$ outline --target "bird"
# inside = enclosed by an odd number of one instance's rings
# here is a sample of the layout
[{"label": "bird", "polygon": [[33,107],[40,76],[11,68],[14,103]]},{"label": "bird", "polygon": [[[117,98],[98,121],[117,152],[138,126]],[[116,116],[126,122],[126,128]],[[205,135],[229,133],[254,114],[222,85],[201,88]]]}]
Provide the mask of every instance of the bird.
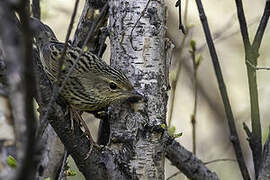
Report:
[{"label": "bird", "polygon": [[[70,106],[71,108],[80,112],[94,112],[107,107],[113,103],[130,99],[137,101],[142,100],[143,96],[136,91],[127,76],[121,71],[109,65],[96,55],[90,52],[83,52],[80,57],[78,57],[83,49],[70,45],[72,44],[67,44],[67,48],[63,60],[63,65],[61,68],[61,75],[59,81],[57,76],[60,57],[65,45],[63,42],[58,41],[54,33],[50,27],[39,20],[35,18],[30,18],[30,23],[34,31],[33,35],[35,40],[35,43],[39,51],[41,64],[49,79],[53,83],[57,81],[63,82],[70,69],[78,58],[80,59],[74,67],[66,81],[60,94]],[[91,142],[93,140],[89,130],[84,121],[82,123],[85,131],[89,132],[88,136]]]}]

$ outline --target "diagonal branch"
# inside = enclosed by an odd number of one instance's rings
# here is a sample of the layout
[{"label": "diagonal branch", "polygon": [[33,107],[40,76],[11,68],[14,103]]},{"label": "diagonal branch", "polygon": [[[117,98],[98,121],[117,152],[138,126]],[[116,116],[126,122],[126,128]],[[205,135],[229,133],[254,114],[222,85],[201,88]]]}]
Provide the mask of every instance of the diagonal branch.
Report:
[{"label": "diagonal branch", "polygon": [[176,141],[171,139],[171,137],[167,136],[167,141],[165,142],[169,144],[166,148],[166,156],[172,163],[174,165],[190,179],[199,180],[205,179],[210,180],[215,180],[219,179],[216,174],[216,173],[210,171],[201,160],[200,161],[197,157],[187,150]]},{"label": "diagonal branch", "polygon": [[41,139],[41,137],[48,124],[47,117],[53,103],[60,93],[62,91],[58,89],[60,85],[65,86],[63,85],[62,85],[60,80],[62,73],[62,67],[64,63],[64,59],[68,44],[68,42],[72,29],[76,14],[78,8],[79,0],[76,0],[72,15],[68,29],[67,33],[63,50],[59,59],[59,62],[57,76],[57,82],[55,82],[53,89],[53,93],[51,98],[47,106],[47,110],[40,120],[41,124],[41,125],[37,134],[37,139]]},{"label": "diagonal branch", "polygon": [[259,50],[261,43],[266,27],[267,24],[269,19],[270,13],[270,0],[267,0],[265,6],[264,12],[262,17],[258,28],[253,42],[252,45],[253,48],[257,51]]},{"label": "diagonal branch", "polygon": [[211,57],[218,83],[224,106],[226,114],[231,135],[231,141],[233,145],[236,155],[237,160],[243,177],[245,180],[249,180],[250,178],[244,159],[240,144],[239,138],[238,136],[234,118],[232,111],[225,84],[220,66],[218,58],[213,41],[205,14],[201,0],[196,0],[197,5],[200,17],[204,31]]}]

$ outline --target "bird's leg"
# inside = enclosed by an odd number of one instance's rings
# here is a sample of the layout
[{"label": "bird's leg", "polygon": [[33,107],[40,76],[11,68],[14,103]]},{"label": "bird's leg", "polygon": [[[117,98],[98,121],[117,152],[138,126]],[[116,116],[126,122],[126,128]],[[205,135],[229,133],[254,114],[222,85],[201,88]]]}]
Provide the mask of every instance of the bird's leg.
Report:
[{"label": "bird's leg", "polygon": [[96,142],[93,139],[89,129],[87,125],[83,119],[82,118],[78,111],[74,110],[73,109],[73,114],[75,118],[75,119],[79,120],[79,121],[85,130],[85,132],[84,132],[87,137],[89,138],[90,144],[90,148],[85,159],[87,159],[91,153],[93,148],[93,146],[98,146]]}]

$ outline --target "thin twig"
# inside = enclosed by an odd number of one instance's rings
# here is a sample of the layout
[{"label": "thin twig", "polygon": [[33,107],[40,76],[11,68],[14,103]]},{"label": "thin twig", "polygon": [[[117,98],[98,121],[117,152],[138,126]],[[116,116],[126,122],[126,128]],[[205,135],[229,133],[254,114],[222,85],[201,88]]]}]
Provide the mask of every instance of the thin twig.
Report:
[{"label": "thin twig", "polygon": [[240,25],[240,28],[244,44],[245,50],[249,49],[250,45],[249,35],[248,34],[247,25],[244,12],[243,7],[242,0],[235,0],[236,4],[238,17]]},{"label": "thin twig", "polygon": [[64,47],[61,53],[61,55],[59,59],[58,69],[57,76],[57,81],[59,85],[61,84],[61,80],[59,79],[61,79],[62,71],[62,67],[64,63],[64,59],[68,45],[68,41],[73,27],[73,25],[77,11],[78,8],[79,0],[76,0],[74,8],[70,22],[66,37]]},{"label": "thin twig", "polygon": [[93,25],[88,33],[86,38],[81,49],[79,54],[74,62],[74,63],[69,70],[62,83],[58,93],[60,93],[62,90],[65,84],[69,78],[73,70],[77,64],[79,62],[80,58],[84,52],[84,48],[85,48],[89,39],[93,33],[96,29],[97,26],[99,22],[103,17],[104,16],[104,12],[109,8],[108,3],[106,3],[101,12],[99,17]]},{"label": "thin twig", "polygon": [[65,147],[64,151],[64,155],[62,163],[60,172],[58,178],[58,180],[61,180],[63,178],[66,164],[67,159],[68,155],[67,149]]},{"label": "thin twig", "polygon": [[266,27],[267,24],[269,19],[270,13],[270,1],[268,0],[267,0],[265,6],[264,12],[262,17],[258,28],[253,42],[252,45],[252,46],[257,52],[260,47],[261,43]]},{"label": "thin twig", "polygon": [[185,32],[185,28],[182,22],[182,18],[181,13],[182,13],[181,8],[181,0],[178,0],[176,3],[175,7],[178,7],[178,14],[179,28],[178,26],[179,30],[181,30],[183,34],[187,33]]},{"label": "thin twig", "polygon": [[177,63],[178,64],[177,67],[174,79],[172,79],[171,86],[171,92],[170,97],[171,95],[171,101],[169,110],[168,115],[168,127],[171,127],[172,115],[172,114],[174,110],[175,96],[175,92],[177,85],[179,77],[179,75],[181,71],[182,63],[181,56],[184,49],[184,45],[188,36],[190,28],[187,24],[187,20],[188,8],[189,0],[186,0],[185,6],[185,10],[183,22],[184,26],[186,27],[186,31],[182,40],[181,43],[180,47],[181,47],[179,51],[180,57]]},{"label": "thin twig", "polygon": [[101,27],[101,34],[99,38],[99,49],[97,55],[97,56],[101,58],[106,49],[107,46],[105,42],[106,42],[106,40],[109,35],[109,33],[107,27],[103,27],[102,29]]},{"label": "thin twig", "polygon": [[216,51],[210,31],[201,0],[196,0],[196,2],[198,9],[203,28],[208,46],[210,53],[215,72],[223,102],[228,122],[231,135],[231,141],[233,145],[236,155],[237,159],[242,175],[245,180],[250,180],[250,176],[246,166],[241,148],[240,143],[235,124],[235,122],[230,103],[227,92],[225,83],[223,77],[218,58]]},{"label": "thin twig", "polygon": [[[267,23],[269,19],[270,11],[270,1],[268,0],[266,2],[264,12],[262,17],[254,39],[252,45],[250,45],[247,29],[244,11],[243,9],[242,0],[235,0],[237,8],[239,22],[245,49],[245,58],[247,70],[249,86],[250,101],[251,109],[251,116],[252,134],[249,141],[250,147],[252,151],[256,179],[258,176],[261,164],[262,152],[262,132],[261,127],[259,106],[258,95],[256,72],[257,60],[259,56],[259,49],[265,30]],[[265,70],[267,68],[259,68]]]},{"label": "thin twig", "polygon": [[[193,114],[191,115],[192,133],[192,138],[193,150],[193,154],[196,155],[196,120],[197,108],[198,94],[198,90],[197,73],[200,62],[197,62],[201,60],[200,59],[196,60],[196,46],[195,41],[191,41],[191,48],[190,52],[193,65],[193,79],[194,97],[194,101]],[[193,42],[195,43],[192,43]]]},{"label": "thin twig", "polygon": [[262,67],[254,66],[251,62],[247,60],[246,63],[250,66],[256,70],[270,70],[270,67]]},{"label": "thin twig", "polygon": [[181,173],[179,170],[178,172],[176,172],[167,178],[167,180],[169,180],[174,177]]},{"label": "thin twig", "polygon": [[34,17],[40,20],[41,15],[40,6],[40,0],[32,0],[32,12]]},{"label": "thin twig", "polygon": [[76,0],[72,15],[70,22],[65,40],[64,47],[61,53],[61,57],[59,58],[59,62],[57,76],[57,80],[54,85],[53,88],[53,93],[47,106],[44,114],[41,118],[40,123],[40,127],[38,132],[37,133],[37,139],[40,139],[49,123],[47,119],[48,115],[53,103],[58,95],[58,88],[61,83],[61,77],[62,71],[61,69],[63,65],[64,61],[64,57],[67,49],[68,43],[69,38],[72,30],[73,25],[77,10],[78,6],[79,0]]},{"label": "thin twig", "polygon": [[234,159],[229,159],[223,158],[225,159],[217,159],[210,161],[204,162],[205,165],[218,162],[223,162],[227,161],[236,162],[236,160]]}]

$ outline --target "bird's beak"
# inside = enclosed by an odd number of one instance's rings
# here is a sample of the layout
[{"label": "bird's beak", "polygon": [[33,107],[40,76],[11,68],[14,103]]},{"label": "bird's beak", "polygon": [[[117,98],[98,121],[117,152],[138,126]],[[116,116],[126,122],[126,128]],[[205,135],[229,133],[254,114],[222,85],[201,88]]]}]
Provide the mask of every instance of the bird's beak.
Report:
[{"label": "bird's beak", "polygon": [[135,90],[133,90],[130,97],[129,96],[128,101],[132,103],[136,103],[140,101],[145,102],[147,101],[146,97]]}]

